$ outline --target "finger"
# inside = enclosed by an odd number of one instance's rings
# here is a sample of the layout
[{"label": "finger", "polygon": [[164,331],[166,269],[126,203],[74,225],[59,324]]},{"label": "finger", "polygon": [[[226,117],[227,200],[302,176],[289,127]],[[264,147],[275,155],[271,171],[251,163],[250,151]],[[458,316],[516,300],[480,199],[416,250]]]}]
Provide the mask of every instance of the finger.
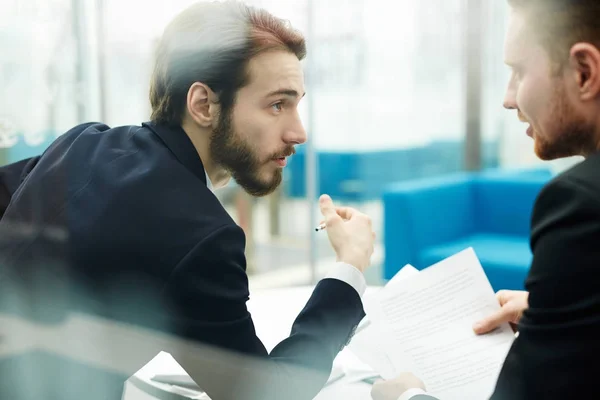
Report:
[{"label": "finger", "polygon": [[321,195],[319,201],[319,205],[321,212],[322,213],[324,217],[332,216],[333,215],[337,215],[333,202],[330,196],[326,195]]},{"label": "finger", "polygon": [[502,306],[510,300],[510,295],[511,291],[507,290],[501,290],[496,293],[496,297],[500,305]]},{"label": "finger", "polygon": [[357,212],[358,211],[350,207],[336,207],[336,211],[339,216],[345,220],[348,220],[352,218]]},{"label": "finger", "polygon": [[381,400],[385,399],[385,382],[383,381],[379,381],[381,382],[377,382],[372,386],[371,391],[371,398],[374,400]]},{"label": "finger", "polygon": [[473,325],[473,329],[476,334],[484,334],[489,332],[501,325],[501,324],[509,321],[509,315],[505,309],[501,309],[496,312],[485,318],[477,322]]},{"label": "finger", "polygon": [[337,214],[336,209],[330,196],[326,195],[322,195],[319,200],[319,206],[322,214],[325,218],[325,221],[328,226],[336,222],[342,218]]}]

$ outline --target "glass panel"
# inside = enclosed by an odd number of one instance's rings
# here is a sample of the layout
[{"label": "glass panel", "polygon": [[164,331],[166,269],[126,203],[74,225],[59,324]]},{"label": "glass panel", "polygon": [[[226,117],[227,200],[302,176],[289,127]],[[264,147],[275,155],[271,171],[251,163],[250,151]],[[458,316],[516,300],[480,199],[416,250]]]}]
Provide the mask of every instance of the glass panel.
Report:
[{"label": "glass panel", "polygon": [[17,0],[3,2],[0,23],[0,85],[2,92],[0,99],[0,164],[16,161],[40,153],[58,134],[76,123],[76,107],[73,100],[77,92],[75,56],[76,43],[74,37],[73,17],[70,0]]},{"label": "glass panel", "polygon": [[[383,215],[380,195],[392,183],[462,170],[464,163],[465,101],[464,13],[466,0],[399,0],[392,5],[387,0],[313,1],[313,32],[308,32],[309,1],[254,0],[249,2],[290,21],[293,26],[314,38],[307,46],[315,74],[305,77],[310,90],[299,109],[305,125],[310,126],[318,161],[317,194],[328,193],[340,204],[349,204],[371,213],[382,239]],[[4,96],[0,101],[0,164],[39,154],[55,137],[81,121],[100,120],[110,125],[137,124],[149,118],[148,88],[155,45],[166,23],[193,0],[159,1],[150,6],[143,0],[108,0],[88,2],[65,0],[4,1],[0,30],[0,81]],[[234,183],[217,194],[235,219],[247,230],[250,269],[258,274],[297,268],[305,278],[310,252],[310,232],[319,221],[308,221],[310,200],[306,197],[306,153],[301,145],[289,164],[282,189],[268,199],[249,199]],[[509,9],[504,2],[487,2],[485,17],[482,99],[482,167],[538,164],[530,139],[521,134],[522,127],[513,115],[500,107],[509,72],[502,62],[502,47]],[[317,245],[321,271],[334,260],[325,233],[317,234]],[[308,115],[308,101],[313,101],[313,115]],[[382,275],[376,267],[372,277]],[[143,23],[131,24],[132,18]]]}]

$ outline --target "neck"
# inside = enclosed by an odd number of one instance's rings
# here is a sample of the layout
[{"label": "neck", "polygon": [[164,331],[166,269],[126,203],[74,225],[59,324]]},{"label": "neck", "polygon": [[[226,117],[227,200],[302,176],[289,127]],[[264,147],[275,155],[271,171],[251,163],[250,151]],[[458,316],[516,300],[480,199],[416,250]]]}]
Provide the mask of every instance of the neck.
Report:
[{"label": "neck", "polygon": [[196,150],[202,162],[204,168],[213,187],[216,189],[223,187],[230,181],[230,174],[214,162],[210,152],[210,130],[201,128],[194,124],[187,122],[183,122],[182,128],[190,139]]}]

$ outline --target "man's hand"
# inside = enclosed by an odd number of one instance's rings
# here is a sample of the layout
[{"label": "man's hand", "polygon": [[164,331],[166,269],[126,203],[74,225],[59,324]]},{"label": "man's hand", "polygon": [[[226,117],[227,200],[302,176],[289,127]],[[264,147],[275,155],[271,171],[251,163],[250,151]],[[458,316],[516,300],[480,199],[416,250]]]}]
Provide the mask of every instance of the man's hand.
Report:
[{"label": "man's hand", "polygon": [[320,197],[319,204],[327,228],[326,230],[331,244],[337,256],[337,260],[351,265],[363,272],[370,264],[371,260],[371,256],[374,250],[375,234],[372,229],[371,219],[364,214],[350,207],[335,207],[330,197],[326,195]]},{"label": "man's hand", "polygon": [[387,381],[379,381],[374,384],[371,392],[372,400],[397,400],[402,394],[410,389],[417,388],[425,390],[424,383],[418,378],[411,373],[402,373],[395,379]]},{"label": "man's hand", "polygon": [[476,334],[484,334],[489,332],[506,322],[510,322],[514,330],[516,330],[516,326],[520,320],[524,312],[528,307],[528,299],[529,293],[526,291],[518,291],[500,290],[496,295],[501,307],[501,309],[474,324],[473,328]]}]

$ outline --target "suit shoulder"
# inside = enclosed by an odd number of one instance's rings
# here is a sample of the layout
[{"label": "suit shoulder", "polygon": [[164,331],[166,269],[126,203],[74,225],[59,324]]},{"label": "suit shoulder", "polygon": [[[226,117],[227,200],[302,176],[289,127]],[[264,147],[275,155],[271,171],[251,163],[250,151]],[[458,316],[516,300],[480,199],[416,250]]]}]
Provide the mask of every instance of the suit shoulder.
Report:
[{"label": "suit shoulder", "polygon": [[[86,216],[86,220],[102,222],[106,225],[122,226],[124,221],[138,221],[130,225],[135,229],[143,221],[148,236],[154,235],[168,241],[179,242],[178,246],[192,245],[223,225],[235,226],[235,223],[211,190],[206,186],[206,182],[186,168],[152,130],[144,126],[122,126],[111,128],[104,124],[91,123],[72,128],[76,139],[55,153],[68,159],[67,165],[85,166],[68,175],[72,196],[69,203],[71,207]],[[165,235],[165,232],[187,232],[182,235]]]},{"label": "suit shoulder", "polygon": [[126,127],[120,127],[112,128],[105,124],[100,122],[87,122],[74,126],[59,137],[64,138],[75,138],[85,133],[96,133],[105,132],[111,130],[118,130]]},{"label": "suit shoulder", "polygon": [[76,134],[84,132],[95,132],[118,131],[129,131],[133,129],[147,129],[142,126],[138,125],[127,125],[112,127],[104,123],[98,122],[87,122],[75,126],[68,130],[65,134]]},{"label": "suit shoulder", "polygon": [[134,135],[137,131],[147,129],[141,126],[135,126],[131,125],[125,126],[111,127],[103,123],[97,122],[88,122],[73,127],[59,136],[55,140],[44,153],[64,153],[72,149],[73,144],[77,148],[76,143],[83,143],[83,149],[77,149],[79,153],[89,153],[105,145],[112,147],[111,143],[117,140],[121,141]]},{"label": "suit shoulder", "polygon": [[600,154],[596,154],[591,156],[554,178],[547,186],[551,188],[558,187],[569,187],[574,190],[587,191],[594,197],[600,198]]},{"label": "suit shoulder", "polygon": [[600,157],[592,160],[586,160],[551,180],[541,191],[535,203],[531,223],[533,239],[550,227],[558,227],[586,222],[600,221],[600,178]]}]

